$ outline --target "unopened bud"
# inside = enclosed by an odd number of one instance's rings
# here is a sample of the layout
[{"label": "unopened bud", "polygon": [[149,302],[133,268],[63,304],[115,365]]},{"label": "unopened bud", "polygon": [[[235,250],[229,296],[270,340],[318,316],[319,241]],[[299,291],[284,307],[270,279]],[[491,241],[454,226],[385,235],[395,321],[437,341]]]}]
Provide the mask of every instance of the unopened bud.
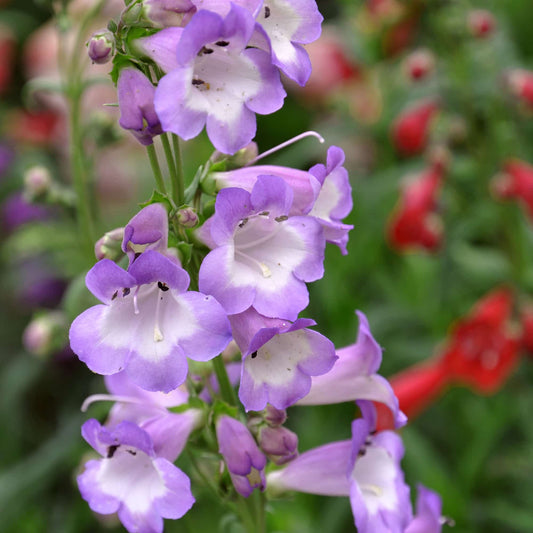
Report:
[{"label": "unopened bud", "polygon": [[406,59],[404,65],[404,70],[408,78],[413,81],[419,81],[429,76],[434,71],[435,65],[435,58],[433,53],[426,49],[419,49],[410,54]]},{"label": "unopened bud", "polygon": [[286,411],[278,409],[269,404],[267,404],[264,416],[264,420],[272,427],[281,425],[286,421],[287,417]]},{"label": "unopened bud", "polygon": [[288,429],[281,426],[273,428],[273,427],[262,427],[259,433],[259,445],[261,449],[275,464],[280,465],[284,464],[295,458],[298,454],[298,438],[296,434]]},{"label": "unopened bud", "polygon": [[105,64],[111,60],[115,52],[115,42],[113,34],[107,30],[101,30],[93,34],[87,43],[88,50],[88,54],[93,63],[100,64]]},{"label": "unopened bud", "polygon": [[226,170],[244,167],[258,156],[258,146],[253,140],[251,142],[231,156],[218,151],[218,150],[213,153],[210,159],[212,163],[216,164],[216,163],[224,161],[226,162]]},{"label": "unopened bud", "polygon": [[477,9],[469,12],[467,22],[470,33],[477,38],[485,38],[489,36],[494,32],[496,25],[496,21],[494,15],[489,11],[482,9]]},{"label": "unopened bud", "polygon": [[28,352],[37,356],[42,357],[48,356],[62,348],[66,339],[66,333],[67,323],[62,312],[55,311],[39,315],[30,322],[24,331],[22,340],[25,348]]},{"label": "unopened bud", "polygon": [[52,179],[49,170],[45,167],[40,165],[29,168],[24,175],[24,192],[26,197],[31,200],[41,197],[48,192],[52,183]]},{"label": "unopened bud", "polygon": [[142,1],[143,11],[144,18],[156,27],[164,28],[165,27],[180,27],[185,26],[196,11],[195,5],[189,0],[146,0]]},{"label": "unopened bud", "polygon": [[196,212],[193,208],[187,206],[187,207],[181,209],[177,211],[176,217],[179,224],[184,227],[188,228],[192,228],[196,226],[199,222],[199,218]]},{"label": "unopened bud", "polygon": [[96,243],[94,248],[97,261],[105,258],[113,260],[117,260],[123,253],[121,246],[124,234],[124,228],[120,227],[105,233]]}]

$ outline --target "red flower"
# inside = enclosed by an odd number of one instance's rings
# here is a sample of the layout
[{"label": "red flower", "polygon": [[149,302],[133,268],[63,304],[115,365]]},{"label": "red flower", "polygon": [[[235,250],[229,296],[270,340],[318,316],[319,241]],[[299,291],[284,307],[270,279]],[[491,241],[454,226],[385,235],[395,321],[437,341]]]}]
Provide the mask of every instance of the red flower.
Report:
[{"label": "red flower", "polygon": [[533,356],[533,306],[530,304],[523,309],[521,314],[522,334],[521,342],[523,350],[526,350],[529,356]]},{"label": "red flower", "polygon": [[413,155],[419,153],[425,148],[429,134],[429,126],[431,121],[438,109],[438,104],[434,101],[429,101],[425,100],[402,112],[395,121],[392,127],[392,132],[393,144],[400,153],[404,155]]},{"label": "red flower", "polygon": [[479,301],[467,317],[460,320],[456,323],[452,331],[452,336],[444,352],[441,356],[450,379],[466,383],[472,387],[478,392],[488,394],[496,391],[504,382],[515,366],[518,360],[519,339],[509,329],[508,324],[511,314],[513,301],[511,292],[504,288],[493,291]]},{"label": "red flower", "polygon": [[21,142],[39,145],[46,145],[53,142],[58,130],[62,128],[61,117],[54,112],[46,110],[29,112],[24,110],[15,110],[10,116],[10,128],[8,135],[17,142]]},{"label": "red flower", "polygon": [[523,103],[529,108],[533,110],[533,72],[523,69],[511,69],[506,76],[506,82],[511,92]]},{"label": "red flower", "polygon": [[470,33],[477,38],[485,38],[491,35],[494,31],[496,27],[496,20],[492,13],[483,9],[477,9],[469,12],[467,22]]},{"label": "red flower", "polygon": [[[442,393],[447,383],[447,375],[445,367],[441,364],[440,359],[433,359],[427,362],[408,368],[392,377],[389,381],[398,400],[400,410],[410,419],[418,415],[430,406]],[[375,402],[378,418],[378,430],[389,429],[394,429],[394,420],[390,409],[384,404]]]},{"label": "red flower", "polygon": [[435,163],[405,184],[401,197],[389,223],[387,231],[390,244],[395,248],[401,251],[417,247],[432,251],[438,248],[442,239],[442,225],[440,219],[435,213],[436,201],[443,180],[444,168],[442,164]]},{"label": "red flower", "polygon": [[517,159],[506,161],[504,167],[504,171],[496,176],[491,183],[491,188],[496,197],[501,199],[512,198],[518,199],[525,209],[532,220],[533,218],[533,167],[527,163]]},{"label": "red flower", "polygon": [[[425,362],[409,368],[393,377],[389,380],[399,402],[400,409],[410,418],[418,415],[432,404],[442,393],[448,385],[458,382],[468,385],[478,393],[489,394],[499,389],[517,364],[520,339],[509,330],[508,325],[512,309],[512,295],[507,289],[502,288],[493,291],[480,300],[466,317],[458,320],[452,330],[451,337],[440,354]],[[521,340],[525,347],[533,348],[533,308],[524,321],[524,334]],[[379,404],[375,404],[378,412],[378,429],[393,429],[393,421],[387,409],[383,409]]]}]

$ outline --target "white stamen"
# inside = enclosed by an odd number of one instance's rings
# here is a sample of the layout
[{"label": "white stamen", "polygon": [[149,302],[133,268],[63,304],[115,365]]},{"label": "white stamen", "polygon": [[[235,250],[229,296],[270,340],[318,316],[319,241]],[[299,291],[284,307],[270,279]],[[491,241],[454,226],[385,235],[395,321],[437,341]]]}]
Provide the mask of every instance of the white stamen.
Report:
[{"label": "white stamen", "polygon": [[263,263],[244,253],[239,250],[235,250],[235,254],[238,254],[245,258],[257,266],[261,270],[263,277],[267,278],[272,276],[270,275],[272,275],[271,271],[268,266]]},{"label": "white stamen", "polygon": [[284,142],[259,155],[247,163],[245,167],[251,166],[261,159],[296,142],[304,138],[312,136],[318,139],[321,144],[325,142],[324,138],[318,133],[314,131],[307,131]]},{"label": "white stamen", "polygon": [[105,394],[96,394],[90,396],[86,398],[81,407],[81,412],[86,412],[90,405],[95,402],[100,401],[110,401],[127,403],[142,404],[146,404],[146,400],[136,399],[138,398],[124,396]]},{"label": "white stamen", "polygon": [[161,302],[163,298],[163,296],[159,294],[157,296],[157,300],[155,314],[154,337],[154,342],[160,342],[164,340],[164,336],[159,327],[160,301]]},{"label": "white stamen", "polygon": [[376,485],[372,484],[362,484],[361,483],[360,488],[363,492],[369,493],[377,497],[381,497],[383,494],[383,489]]}]

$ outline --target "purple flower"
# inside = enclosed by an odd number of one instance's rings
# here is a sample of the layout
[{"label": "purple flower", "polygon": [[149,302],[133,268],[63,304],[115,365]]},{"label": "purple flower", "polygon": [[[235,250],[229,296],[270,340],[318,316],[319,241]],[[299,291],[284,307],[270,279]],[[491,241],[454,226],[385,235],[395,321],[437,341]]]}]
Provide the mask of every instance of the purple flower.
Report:
[{"label": "purple flower", "polygon": [[169,392],[183,383],[187,374],[187,357],[199,361],[210,360],[223,350],[231,338],[229,323],[222,308],[215,299],[197,292],[186,292],[189,282],[188,274],[169,259],[155,251],[149,250],[140,255],[126,272],[110,260],[103,259],[90,270],[86,278],[87,287],[105,305],[97,305],[87,310],[75,319],[70,330],[70,340],[72,349],[93,372],[108,375],[125,370],[134,383],[147,390]]},{"label": "purple flower", "polygon": [[322,186],[312,209],[308,214],[317,218],[324,228],[325,241],[338,245],[344,255],[347,254],[346,245],[348,241],[348,233],[354,226],[342,224],[341,220],[351,212],[353,206],[352,193],[347,171],[342,165],[345,159],[344,151],[336,146],[332,146],[328,149],[326,166],[318,163],[308,171],[315,176]]},{"label": "purple flower", "polygon": [[388,381],[376,373],[381,364],[382,356],[381,348],[372,336],[366,315],[357,310],[357,315],[359,319],[359,331],[356,343],[336,351],[338,358],[333,367],[327,374],[313,377],[310,393],[299,401],[299,405],[320,405],[359,400],[370,400],[384,403],[391,411],[396,422],[396,427],[400,427],[405,424],[406,419],[399,409],[398,401]]},{"label": "purple flower", "polygon": [[336,442],[310,450],[296,458],[283,469],[270,473],[266,479],[270,490],[291,490],[331,496],[349,496],[357,530],[361,533],[374,533],[378,532],[403,533],[411,520],[412,512],[409,496],[409,487],[405,485],[400,463],[403,453],[403,447],[400,437],[391,431],[384,431],[374,435],[373,428],[374,414],[370,412],[369,405],[361,405],[364,417],[354,421],[352,425],[352,440]]},{"label": "purple flower", "polygon": [[161,203],[155,203],[145,207],[132,218],[124,229],[124,233],[122,241],[122,251],[128,255],[131,264],[134,260],[136,255],[147,250],[154,250],[163,254],[167,251],[168,241],[168,215],[166,210]]},{"label": "purple flower", "polygon": [[253,16],[245,9],[232,3],[230,11],[225,17],[213,12],[201,10],[196,13],[181,34],[177,48],[177,68],[173,69],[160,80],[155,96],[155,108],[165,131],[171,131],[186,139],[196,137],[206,125],[208,137],[216,148],[223,153],[234,153],[248,144],[256,133],[255,113],[268,114],[280,109],[286,94],[280,82],[279,73],[271,61],[268,53],[256,48],[247,48],[255,28]]},{"label": "purple flower", "polygon": [[210,174],[210,178],[214,179],[218,189],[233,187],[241,188],[251,192],[259,176],[264,175],[278,176],[283,179],[293,192],[293,202],[289,214],[290,216],[308,214],[312,208],[318,195],[321,185],[314,175],[308,172],[287,167],[272,165],[258,165],[256,166],[246,167],[224,172],[214,172]]},{"label": "purple flower", "polygon": [[82,426],[82,435],[93,448],[102,455],[102,459],[89,461],[84,472],[78,478],[78,485],[83,498],[88,502],[92,510],[101,514],[109,514],[117,512],[122,523],[129,532],[142,533],[159,533],[163,531],[163,518],[179,519],[192,507],[195,500],[190,489],[190,480],[182,471],[166,459],[156,455],[149,434],[131,422],[123,422],[111,431],[103,427],[95,419],[90,419]]},{"label": "purple flower", "polygon": [[233,483],[238,493],[245,497],[249,497],[253,490],[257,487],[264,491],[265,485],[264,469],[266,465],[266,458],[259,449],[254,439],[247,428],[241,422],[227,415],[219,416],[216,425],[216,432],[219,445],[219,450],[225,461]]},{"label": "purple flower", "polygon": [[422,485],[417,485],[418,493],[416,505],[416,514],[415,516],[405,531],[405,533],[441,533],[442,525],[446,520],[442,518],[442,501],[439,495],[435,492],[428,489]]},{"label": "purple flower", "polygon": [[53,217],[53,211],[46,206],[29,203],[24,197],[22,193],[15,193],[6,199],[2,206],[1,218],[5,231],[10,232],[27,223],[37,221],[41,221],[49,219]]},{"label": "purple flower", "polygon": [[221,190],[217,197],[214,216],[210,225],[212,241],[217,247],[206,256],[200,268],[199,285],[202,292],[213,295],[224,307],[228,314],[240,313],[253,306],[256,311],[266,316],[284,318],[292,321],[308,303],[308,291],[305,283],[319,279],[323,274],[323,260],[325,243],[321,226],[311,217],[288,217],[293,201],[292,189],[280,178],[273,176],[260,176],[250,193],[242,189],[230,188]]},{"label": "purple flower", "polygon": [[173,413],[167,409],[186,403],[188,399],[188,393],[184,385],[168,393],[146,391],[137,386],[130,380],[124,371],[104,378],[111,396],[97,395],[87,398],[84,407],[90,402],[101,399],[107,399],[116,401],[109,414],[106,426],[111,427],[118,425],[121,421],[127,421],[135,423],[149,434],[152,440],[155,453],[159,456],[164,457],[170,461],[175,461],[186,445],[190,434],[203,421],[203,412],[198,409],[188,409],[179,413]]},{"label": "purple flower", "polygon": [[140,71],[135,68],[128,67],[121,70],[117,84],[119,108],[121,113],[119,121],[120,126],[125,129],[130,130],[140,143],[145,146],[153,144],[153,137],[162,133],[161,125],[154,108],[154,97],[155,89],[150,80]]},{"label": "purple flower", "polygon": [[[289,77],[302,86],[306,83],[311,73],[311,64],[308,54],[302,45],[315,41],[320,35],[323,18],[318,9],[315,0],[265,0],[261,10],[257,16],[257,21],[263,31],[272,54],[272,62],[277,66]],[[260,47],[262,43],[258,40]]]},{"label": "purple flower", "polygon": [[229,317],[232,327],[234,337],[243,354],[243,359],[239,398],[247,410],[259,411],[265,408],[268,402],[278,409],[284,409],[303,397],[308,393],[311,386],[311,376],[324,374],[330,370],[336,360],[335,350],[332,342],[321,334],[306,328],[315,324],[311,319],[299,319],[292,323],[265,317],[250,309],[242,313]]}]

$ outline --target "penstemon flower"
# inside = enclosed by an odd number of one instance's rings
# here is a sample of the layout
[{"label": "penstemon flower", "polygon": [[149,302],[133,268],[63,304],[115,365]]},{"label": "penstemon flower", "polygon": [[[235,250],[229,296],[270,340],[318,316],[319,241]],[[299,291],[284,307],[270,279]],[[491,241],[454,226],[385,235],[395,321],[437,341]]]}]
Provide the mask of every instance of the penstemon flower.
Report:
[{"label": "penstemon flower", "polygon": [[277,110],[282,106],[285,93],[281,85],[279,74],[266,52],[255,48],[246,48],[256,27],[253,17],[246,9],[232,3],[229,13],[223,18],[216,13],[202,10],[196,13],[181,34],[177,43],[177,66],[161,79],[156,90],[154,104],[164,130],[173,132],[185,139],[196,137],[205,126],[209,137],[214,146],[223,153],[234,153],[248,144],[256,133],[255,113],[268,114]]},{"label": "penstemon flower", "polygon": [[200,361],[206,361],[216,356],[230,341],[229,325],[224,311],[215,299],[197,292],[187,291],[189,280],[187,273],[169,259],[155,251],[149,250],[140,255],[126,272],[110,260],[103,259],[90,270],[86,279],[88,288],[104,304],[92,307],[76,318],[71,327],[70,340],[73,351],[95,372],[105,375],[114,374],[124,370],[135,383],[147,390],[169,392],[185,381],[187,373],[186,357]]}]

